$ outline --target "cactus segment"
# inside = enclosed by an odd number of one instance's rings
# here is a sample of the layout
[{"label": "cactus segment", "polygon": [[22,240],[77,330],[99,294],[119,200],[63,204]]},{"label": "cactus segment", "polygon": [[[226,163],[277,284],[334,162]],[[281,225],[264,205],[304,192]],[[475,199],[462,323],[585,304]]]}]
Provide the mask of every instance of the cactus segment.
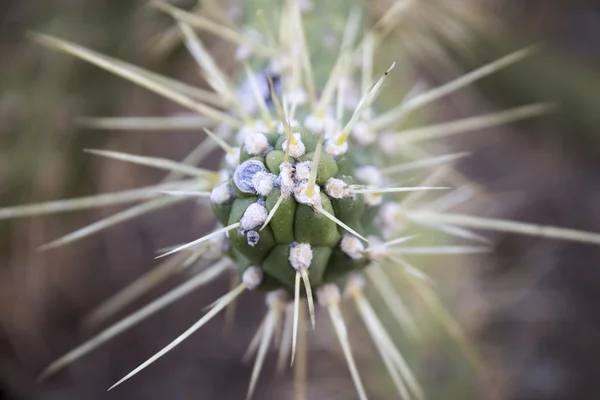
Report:
[{"label": "cactus segment", "polygon": [[[360,399],[367,397],[356,368],[340,306],[341,298],[352,298],[402,398],[423,399],[423,392],[363,293],[364,279],[358,272],[368,266],[367,274],[401,323],[414,333],[411,316],[379,267],[383,264],[392,263],[441,322],[478,370],[482,370],[478,357],[431,287],[429,277],[400,257],[404,255],[473,253],[488,250],[484,247],[462,246],[428,246],[391,249],[414,236],[406,236],[406,228],[420,226],[464,239],[488,242],[465,228],[494,230],[599,244],[600,235],[566,229],[454,214],[446,198],[438,200],[438,208],[417,204],[418,196],[412,193],[397,203],[400,192],[442,189],[431,185],[447,171],[439,170],[417,187],[388,187],[390,175],[450,161],[457,155],[434,157],[413,144],[544,114],[552,108],[545,104],[535,104],[497,113],[395,132],[410,113],[527,56],[532,49],[522,50],[464,75],[444,85],[419,93],[411,91],[397,107],[379,114],[374,102],[395,62],[373,83],[374,52],[391,29],[395,17],[423,6],[423,2],[396,1],[359,43],[354,43],[359,27],[358,13],[350,13],[338,57],[327,79],[320,79],[311,68],[328,66],[322,57],[312,66],[298,1],[289,0],[281,10],[281,28],[276,37],[268,34],[260,40],[251,39],[238,30],[156,0],[152,5],[175,18],[183,40],[215,93],[209,93],[66,41],[43,35],[31,35],[37,42],[81,58],[156,93],[197,114],[190,125],[189,117],[135,118],[137,129],[167,122],[169,128],[216,125],[214,132],[182,161],[101,150],[88,150],[92,154],[169,171],[168,181],[187,174],[195,178],[193,187],[173,186],[168,194],[182,194],[194,190],[210,190],[211,208],[220,225],[213,232],[164,253],[161,257],[185,250],[193,253],[184,262],[185,268],[198,259],[228,261],[208,270],[210,280],[234,260],[242,282],[214,303],[209,311],[184,333],[110,388],[117,386],[157,360],[213,318],[247,289],[267,291],[268,312],[257,339],[257,357],[247,398],[252,395],[270,343],[288,300],[294,298],[291,353],[293,361],[298,343],[298,364],[301,369],[306,348],[296,336],[302,337],[299,297],[305,296],[314,328],[314,303],[318,303],[329,313]],[[253,98],[236,93],[234,84],[205,49],[195,30],[206,30],[237,45],[246,53],[268,58],[269,66],[261,90],[255,74],[244,64]],[[165,194],[163,185],[155,185],[156,192],[141,191],[58,202],[0,209],[0,219],[107,205]],[[43,250],[58,247],[148,212],[177,203],[183,196],[151,199],[42,246]],[[100,343],[95,337],[45,370],[44,377],[68,365]],[[195,167],[217,146],[225,152],[218,172]],[[133,323],[129,318],[100,334],[102,342],[142,319],[137,317]],[[395,159],[405,149],[423,159],[410,162]],[[198,284],[193,277],[174,293],[186,292],[191,283]],[[95,121],[96,127],[105,128],[118,121]],[[132,128],[130,119],[120,119],[120,125]],[[361,95],[346,105],[352,91]],[[401,164],[383,169],[391,160]],[[352,81],[360,72],[360,83]],[[346,119],[346,107],[353,114]],[[156,284],[144,282],[145,289]]]}]

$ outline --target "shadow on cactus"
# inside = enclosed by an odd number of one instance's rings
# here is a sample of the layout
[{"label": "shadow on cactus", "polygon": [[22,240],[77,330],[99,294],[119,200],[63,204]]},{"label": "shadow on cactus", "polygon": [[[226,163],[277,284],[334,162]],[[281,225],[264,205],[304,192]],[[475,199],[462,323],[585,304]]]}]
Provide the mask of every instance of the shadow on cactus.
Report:
[{"label": "shadow on cactus", "polygon": [[[284,337],[278,345],[278,368],[283,369],[290,360],[296,369],[296,389],[299,398],[306,396],[306,303],[313,328],[316,303],[329,314],[360,399],[368,398],[354,361],[340,304],[344,301],[354,303],[401,398],[425,398],[425,394],[362,290],[368,282],[375,286],[408,335],[417,335],[414,319],[380,267],[392,263],[438,317],[474,365],[480,369],[479,357],[437,297],[427,274],[404,260],[406,254],[464,254],[490,251],[487,239],[468,229],[487,229],[600,244],[600,235],[564,229],[450,213],[452,208],[473,194],[436,185],[464,153],[432,155],[419,148],[417,143],[540,115],[551,108],[546,104],[537,104],[441,124],[402,130],[401,126],[412,112],[529,55],[531,49],[520,50],[435,89],[410,91],[398,106],[382,113],[374,104],[394,64],[374,78],[374,54],[389,29],[384,29],[406,8],[393,6],[373,29],[358,37],[363,28],[357,10],[350,13],[331,72],[323,83],[315,78],[298,2],[290,1],[281,9],[279,34],[245,35],[229,24],[219,24],[201,13],[190,13],[158,1],[152,5],[175,18],[182,39],[214,92],[205,91],[65,41],[39,34],[32,37],[45,46],[74,55],[148,89],[192,111],[192,115],[145,118],[102,118],[85,120],[86,125],[102,129],[205,129],[208,138],[182,162],[103,150],[87,150],[92,154],[170,171],[169,177],[155,186],[83,198],[1,209],[1,219],[142,201],[136,205],[43,246],[48,249],[71,243],[120,222],[192,198],[212,207],[219,225],[209,234],[194,241],[162,250],[166,261],[99,307],[87,321],[98,325],[173,273],[208,260],[210,265],[179,286],[105,330],[51,364],[40,378],[53,374],[154,313],[231,270],[238,270],[238,279],[231,291],[215,301],[192,327],[110,388],[121,384],[171,350],[232,303],[247,290],[265,291],[268,311],[250,346],[248,355],[257,354],[247,396],[251,397],[276,331],[283,326]],[[216,64],[195,31],[204,30],[236,44],[246,73],[240,89]],[[467,244],[442,246],[407,246],[421,229],[440,232]],[[219,172],[195,167],[210,153],[220,148],[224,154]],[[394,185],[403,174],[434,171],[418,186]],[[396,164],[398,152],[407,148],[419,154],[419,158]],[[267,72],[255,73],[245,61],[249,58]],[[427,192],[443,194],[433,202],[421,201]]]}]

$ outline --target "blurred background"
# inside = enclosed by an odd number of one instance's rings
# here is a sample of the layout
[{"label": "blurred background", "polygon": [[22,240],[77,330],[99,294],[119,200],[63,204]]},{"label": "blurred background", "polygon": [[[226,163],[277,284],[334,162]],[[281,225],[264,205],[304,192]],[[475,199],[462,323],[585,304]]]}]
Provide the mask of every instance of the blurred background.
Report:
[{"label": "blurred background", "polygon": [[[94,333],[81,326],[86,313],[156,264],[154,249],[196,237],[206,228],[211,214],[191,202],[143,216],[60,249],[39,253],[38,246],[123,208],[117,207],[0,222],[0,399],[235,399],[244,398],[252,366],[239,362],[264,311],[262,295],[248,296],[238,309],[235,327],[225,336],[221,317],[170,354],[109,395],[104,390],[193,323],[206,305],[228,289],[227,278],[194,293],[42,383],[34,382],[44,366]],[[468,211],[475,214],[600,232],[600,189],[594,186],[600,179],[600,4],[590,0],[521,1],[515,0],[419,0],[412,11],[395,23],[385,46],[391,59],[397,54],[411,59],[410,78],[434,85],[525,45],[542,42],[538,54],[436,104],[429,112],[430,121],[443,121],[539,101],[552,101],[560,106],[553,115],[460,136],[447,142],[458,151],[469,150],[474,154],[457,165],[463,174],[485,187],[488,193]],[[92,131],[75,123],[82,116],[168,115],[182,110],[168,102],[85,63],[45,49],[26,38],[26,31],[38,31],[64,38],[186,82],[203,86],[189,55],[177,41],[156,53],[149,40],[169,28],[172,22],[142,1],[58,0],[2,0],[0,10],[0,207],[100,193],[153,184],[165,174],[154,170],[92,157],[81,152],[85,148],[100,148],[180,159],[204,138],[199,132],[142,132]],[[398,331],[396,336],[431,399],[482,399],[493,398],[516,400],[600,398],[600,310],[600,248],[522,236],[494,234],[495,252],[462,260],[433,259],[427,264],[434,276],[444,277],[440,292],[482,353],[492,379],[483,382],[431,316],[417,308],[417,320],[423,328],[423,343],[410,346]],[[344,399],[356,396],[333,335],[327,332],[310,339],[309,399]],[[343,21],[353,3],[363,8],[368,23],[373,23],[391,6],[392,0],[346,1],[330,1],[322,12],[307,9],[311,41],[327,42],[327,21]],[[373,349],[358,346],[357,357],[373,399],[397,398]],[[260,380],[256,399],[291,399],[291,375],[275,377],[271,356]],[[228,16],[242,23],[254,15],[255,8],[280,6],[277,0],[227,1]],[[223,68],[235,71],[235,47],[209,34],[201,38]],[[182,277],[172,279],[131,306],[129,312],[181,282]],[[366,332],[353,326],[354,343],[369,343]],[[197,6],[193,0],[172,1],[186,10]],[[393,85],[384,98],[396,99]],[[216,165],[217,153],[205,163]]]}]

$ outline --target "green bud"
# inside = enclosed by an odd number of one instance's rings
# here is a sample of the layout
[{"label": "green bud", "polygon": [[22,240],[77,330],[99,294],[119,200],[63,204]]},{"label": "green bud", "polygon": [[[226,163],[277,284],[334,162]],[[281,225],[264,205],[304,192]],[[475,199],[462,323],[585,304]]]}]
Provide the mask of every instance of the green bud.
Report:
[{"label": "green bud", "polygon": [[225,226],[228,223],[231,212],[232,207],[232,203],[228,204],[220,204],[212,203],[211,201],[211,205],[213,212],[219,223]]},{"label": "green bud", "polygon": [[[291,243],[295,241],[294,232],[294,222],[296,207],[296,201],[291,197],[283,199],[283,200],[274,215],[269,224],[272,229],[275,239],[278,244]],[[269,195],[266,200],[266,207],[269,212],[271,211],[280,197],[281,191],[275,188]]]},{"label": "green bud", "polygon": [[[295,217],[294,225],[294,229],[296,241],[303,243],[308,243],[314,246],[334,246],[339,239],[339,234],[337,228],[337,224],[322,214],[314,210],[311,206],[303,204],[298,204]],[[324,193],[320,193],[322,208],[329,213],[334,214],[333,208],[329,199]]]},{"label": "green bud", "polygon": [[268,141],[271,146],[275,147],[276,144],[278,139],[279,139],[280,135],[278,132],[270,132],[268,133],[264,133],[267,138]]},{"label": "green bud", "polygon": [[340,176],[341,175],[350,176],[354,174],[355,164],[353,164],[351,158],[346,154],[344,154],[344,155],[337,159],[336,161],[338,166]]},{"label": "green bud", "polygon": [[321,246],[312,247],[313,254],[313,258],[310,267],[308,271],[311,284],[317,286],[321,285],[324,282],[323,279],[325,272],[329,266],[329,262],[332,251],[331,247]]},{"label": "green bud", "polygon": [[295,272],[289,261],[290,248],[290,244],[281,244],[274,247],[261,265],[265,273],[266,274],[272,276],[288,289],[294,289]]},{"label": "green bud", "polygon": [[266,157],[266,164],[271,173],[279,175],[280,171],[280,166],[284,161],[285,157],[285,153],[281,150],[273,150],[268,153]]}]

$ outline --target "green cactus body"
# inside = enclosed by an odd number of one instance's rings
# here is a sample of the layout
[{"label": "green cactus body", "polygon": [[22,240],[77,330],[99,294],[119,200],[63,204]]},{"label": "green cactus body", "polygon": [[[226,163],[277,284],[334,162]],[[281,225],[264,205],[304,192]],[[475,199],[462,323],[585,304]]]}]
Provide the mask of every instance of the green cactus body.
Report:
[{"label": "green cactus body", "polygon": [[[365,267],[368,261],[363,255],[349,255],[342,245],[343,237],[352,235],[327,216],[317,210],[322,209],[361,235],[365,234],[363,219],[368,225],[376,215],[377,207],[366,205],[363,194],[352,193],[350,186],[361,182],[352,176],[340,174],[338,161],[343,158],[345,172],[354,171],[354,161],[365,157],[337,157],[322,151],[317,168],[315,194],[312,199],[307,197],[302,192],[307,184],[318,143],[318,135],[301,126],[295,126],[290,128],[297,138],[297,149],[289,149],[296,157],[286,156],[287,138],[285,131],[266,134],[259,132],[249,133],[240,149],[239,164],[227,170],[232,178],[216,188],[211,199],[214,214],[222,225],[240,223],[239,227],[228,232],[230,246],[229,255],[240,264],[242,272],[249,265],[260,267],[265,275],[264,282],[257,288],[269,291],[279,287],[292,293],[297,269],[293,248],[303,244],[309,260],[308,271],[311,284],[316,288],[325,283],[337,282],[345,275]],[[270,219],[265,218],[277,207]]]}]

